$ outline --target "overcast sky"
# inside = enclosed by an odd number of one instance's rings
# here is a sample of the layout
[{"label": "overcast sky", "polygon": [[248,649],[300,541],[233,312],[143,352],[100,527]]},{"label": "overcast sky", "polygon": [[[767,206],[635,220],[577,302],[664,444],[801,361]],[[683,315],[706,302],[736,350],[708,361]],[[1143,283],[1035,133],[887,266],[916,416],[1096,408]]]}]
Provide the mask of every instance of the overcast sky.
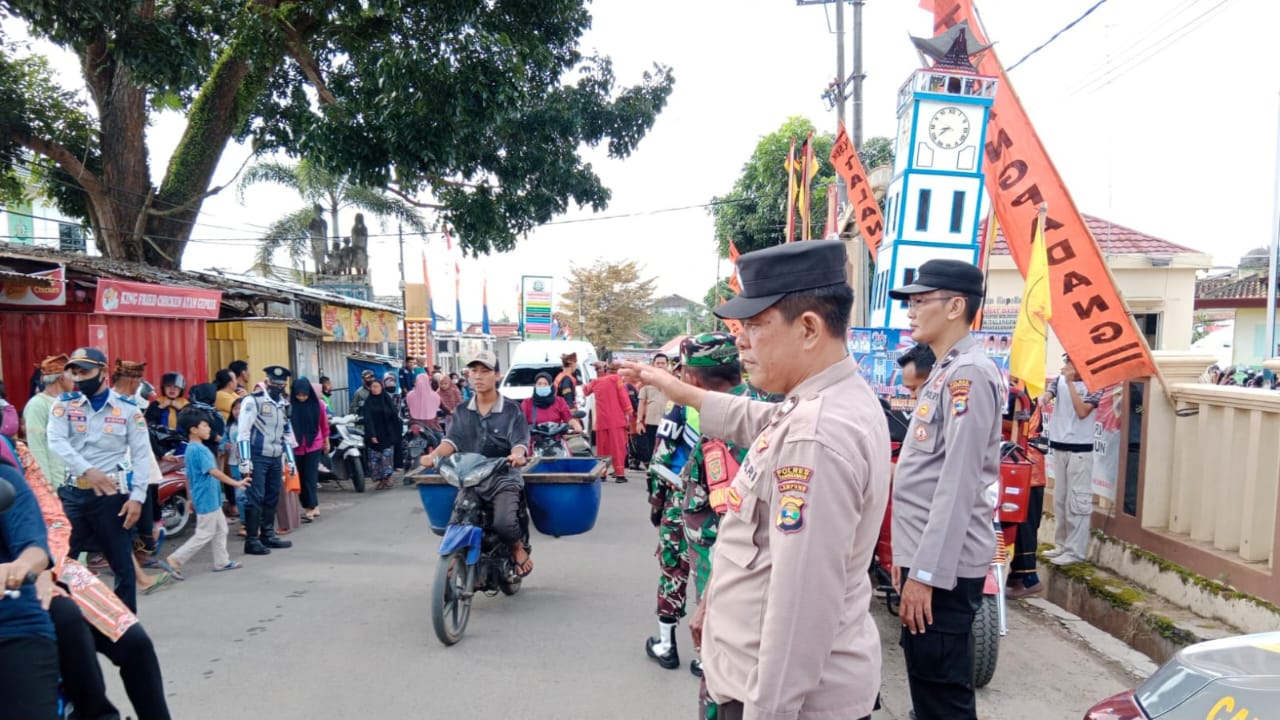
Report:
[{"label": "overcast sky", "polygon": [[[1247,249],[1270,244],[1274,208],[1279,77],[1269,52],[1280,17],[1280,4],[1263,0],[1111,0],[1010,74],[1012,83],[1081,210],[1213,255],[1217,265],[1233,265]],[[620,83],[635,82],[654,61],[672,66],[677,81],[669,104],[632,158],[614,162],[595,150],[585,153],[614,194],[609,209],[597,215],[578,211],[535,231],[514,253],[461,261],[463,316],[479,321],[482,277],[488,276],[491,317],[514,313],[520,275],[561,275],[569,264],[635,258],[657,282],[658,292],[701,299],[717,275],[712,219],[704,208],[658,212],[702,204],[728,191],[759,139],[793,115],[805,115],[821,128],[835,129],[836,113],[826,108],[820,93],[835,76],[834,5],[797,7],[792,0],[595,0],[593,27],[583,39],[583,49],[612,56]],[[895,134],[895,91],[920,63],[907,35],[929,35],[932,18],[912,0],[867,0],[864,12],[864,136]],[[261,185],[241,204],[231,190],[208,200],[183,265],[244,270],[251,262],[252,243],[228,238],[251,238],[283,211],[302,205],[290,192]],[[978,10],[1006,68],[1089,8],[1097,0],[978,0]],[[370,238],[373,281],[377,294],[397,293],[398,247],[394,236]],[[437,235],[426,244],[438,311],[453,313],[453,263]],[[159,117],[150,130],[153,175],[160,176],[185,124],[181,115]],[[420,283],[423,242],[414,236],[405,243],[407,280]],[[248,149],[232,146],[224,156],[214,184],[226,182],[242,164]],[[75,88],[82,86],[73,62],[58,62]],[[353,218],[349,212],[340,221],[345,236]]]}]

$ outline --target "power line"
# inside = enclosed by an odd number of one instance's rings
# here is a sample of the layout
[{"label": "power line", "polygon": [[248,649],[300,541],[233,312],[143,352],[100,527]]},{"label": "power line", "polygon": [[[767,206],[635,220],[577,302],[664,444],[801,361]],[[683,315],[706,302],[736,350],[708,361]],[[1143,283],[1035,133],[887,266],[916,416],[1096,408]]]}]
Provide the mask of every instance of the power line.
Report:
[{"label": "power line", "polygon": [[1031,57],[1045,48],[1056,40],[1065,33],[1070,30],[1104,4],[1108,0],[1099,0],[1081,15],[1056,32],[1047,40],[1039,46],[1029,52],[1020,59],[1007,68],[1006,72],[1010,72]]},{"label": "power line", "polygon": [[1087,80],[1081,81],[1081,85],[1090,83],[1100,75],[1106,73],[1115,61],[1127,61],[1126,55],[1149,39],[1157,35],[1176,18],[1190,9],[1202,0],[1182,0],[1182,2],[1169,10],[1150,24],[1146,33],[1119,51],[1108,55],[1103,61],[1080,75]]},{"label": "power line", "polygon": [[[1219,11],[1231,0],[1222,0],[1218,3],[1146,48],[1146,54],[1134,59],[1122,71],[1116,72],[1120,68],[1115,68],[1097,79],[1078,87],[1068,97],[1088,92],[1094,92],[1108,86],[1139,67],[1202,27],[1209,22],[1208,15]],[[1108,78],[1112,73],[1116,73],[1113,77]]]}]

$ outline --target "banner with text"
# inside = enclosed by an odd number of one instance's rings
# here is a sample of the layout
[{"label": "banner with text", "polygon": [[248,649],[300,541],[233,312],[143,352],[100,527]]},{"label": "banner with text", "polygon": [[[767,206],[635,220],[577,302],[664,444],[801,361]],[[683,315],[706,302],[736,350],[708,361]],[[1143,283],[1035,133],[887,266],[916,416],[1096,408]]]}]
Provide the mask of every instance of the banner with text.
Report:
[{"label": "banner with text", "polygon": [[65,277],[65,266],[59,265],[56,269],[29,273],[32,277],[46,278],[54,282],[54,288],[37,287],[25,280],[16,278],[9,280],[0,281],[0,304],[28,306],[66,306]]},{"label": "banner with text", "polygon": [[843,125],[841,123],[829,158],[836,171],[846,182],[849,200],[853,205],[855,211],[854,218],[873,260],[877,257],[879,247],[883,239],[884,222],[878,202],[867,179],[867,174],[855,148]]},{"label": "banner with text", "polygon": [[[855,327],[848,330],[847,346],[858,367],[858,372],[871,386],[876,394],[889,402],[892,410],[910,412],[914,405],[908,389],[901,384],[901,372],[896,359],[915,345],[909,330],[878,328],[863,328]],[[1007,380],[1012,332],[984,332],[971,333],[975,341],[1000,368]]]},{"label": "banner with text", "polygon": [[[1111,277],[1100,250],[1042,144],[993,49],[978,55],[978,69],[981,74],[997,77],[1001,85],[995,97],[986,134],[986,185],[1011,253],[1020,271],[1026,276],[1040,205],[1047,202],[1048,210],[1045,231],[1053,312],[1051,325],[1089,390],[1096,391],[1127,379],[1155,374],[1155,367],[1144,338],[1138,332]],[[979,27],[971,0],[924,0],[920,6],[934,11],[934,29],[938,34],[966,20],[975,41],[988,44]]]},{"label": "banner with text", "polygon": [[329,333],[324,340],[334,342],[384,343],[399,343],[399,319],[394,313],[365,309],[323,305],[321,314],[323,329]]},{"label": "banner with text", "polygon": [[219,316],[222,291],[132,282],[100,278],[97,282],[95,312],[102,314],[217,320]]},{"label": "banner with text", "polygon": [[552,339],[552,327],[553,281],[552,277],[524,276],[522,280],[522,307],[524,334],[524,339]]}]

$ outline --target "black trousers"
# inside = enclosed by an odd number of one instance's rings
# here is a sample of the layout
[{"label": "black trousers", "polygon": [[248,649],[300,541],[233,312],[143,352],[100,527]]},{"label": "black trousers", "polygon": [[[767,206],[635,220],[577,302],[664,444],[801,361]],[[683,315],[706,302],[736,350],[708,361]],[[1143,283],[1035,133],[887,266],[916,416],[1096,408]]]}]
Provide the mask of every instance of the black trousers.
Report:
[{"label": "black trousers", "polygon": [[653,425],[646,425],[645,428],[644,438],[645,438],[641,461],[647,465],[651,462],[651,459],[656,448],[656,437],[659,426]]},{"label": "black trousers", "polygon": [[1037,563],[1038,532],[1042,517],[1045,492],[1045,486],[1030,487],[1028,502],[1028,514],[1026,522],[1019,523],[1016,530],[1014,556],[1011,564],[1010,583],[1021,583],[1024,578],[1036,573]]},{"label": "black trousers", "polygon": [[[984,578],[960,578],[953,590],[932,589],[933,622],[924,633],[912,635],[904,625],[901,632],[900,644],[904,652],[912,701],[917,720],[977,720],[975,688],[973,683],[974,665],[974,642],[972,626],[983,597]],[[909,568],[903,568],[903,578],[909,574]]]},{"label": "black trousers", "polygon": [[96,654],[101,653],[120,669],[121,679],[139,720],[169,720],[170,716],[165,698],[160,666],[152,642],[140,624],[134,624],[118,641],[113,642],[86,621],[74,601],[64,596],[58,596],[52,600],[49,611],[58,637],[58,656],[64,692],[79,716],[89,718],[108,716],[119,711],[107,698],[105,683]]},{"label": "black trousers", "polygon": [[510,543],[523,539],[524,533],[519,514],[522,492],[521,488],[510,486],[497,491],[491,501],[493,512],[492,530],[505,542]]},{"label": "black trousers", "polygon": [[318,507],[318,494],[317,490],[320,458],[323,451],[317,451],[296,456],[300,479],[301,491],[299,500],[302,507],[309,510]]},{"label": "black trousers", "polygon": [[122,494],[98,496],[91,490],[83,490],[70,485],[63,485],[58,492],[65,513],[72,527],[69,555],[73,557],[82,552],[98,549],[102,551],[114,576],[114,592],[133,612],[137,613],[136,576],[133,561],[133,539],[136,528],[126,530],[123,526],[124,518],[119,515],[129,496]]},{"label": "black trousers", "polygon": [[56,720],[58,716],[58,650],[55,642],[41,637],[0,638],[0,682],[4,683],[0,695],[0,720]]}]

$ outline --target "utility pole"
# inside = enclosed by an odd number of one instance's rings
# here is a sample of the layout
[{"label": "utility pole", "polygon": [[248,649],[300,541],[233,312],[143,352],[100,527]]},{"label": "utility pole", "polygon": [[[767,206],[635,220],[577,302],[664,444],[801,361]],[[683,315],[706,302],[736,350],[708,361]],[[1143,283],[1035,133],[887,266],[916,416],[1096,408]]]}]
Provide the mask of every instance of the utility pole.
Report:
[{"label": "utility pole", "polygon": [[[399,286],[402,304],[402,318],[407,318],[407,305],[406,284],[404,254],[404,241],[402,223],[398,223],[397,227],[399,247],[399,271],[400,277]],[[407,349],[407,338],[403,332],[399,334]]]},{"label": "utility pole", "polygon": [[[864,78],[862,49],[862,12],[865,0],[851,0],[854,9],[853,14],[853,73],[852,77],[853,89],[853,142],[856,149],[861,149],[863,135],[863,100],[862,87]],[[841,75],[843,83],[843,69]]]},{"label": "utility pole", "polygon": [[[846,107],[845,86],[845,61],[844,0],[836,0],[836,9],[835,29],[837,40],[837,72],[836,79],[837,85],[835,97],[838,122],[842,126],[845,122]],[[841,184],[842,196],[845,190]]]}]

